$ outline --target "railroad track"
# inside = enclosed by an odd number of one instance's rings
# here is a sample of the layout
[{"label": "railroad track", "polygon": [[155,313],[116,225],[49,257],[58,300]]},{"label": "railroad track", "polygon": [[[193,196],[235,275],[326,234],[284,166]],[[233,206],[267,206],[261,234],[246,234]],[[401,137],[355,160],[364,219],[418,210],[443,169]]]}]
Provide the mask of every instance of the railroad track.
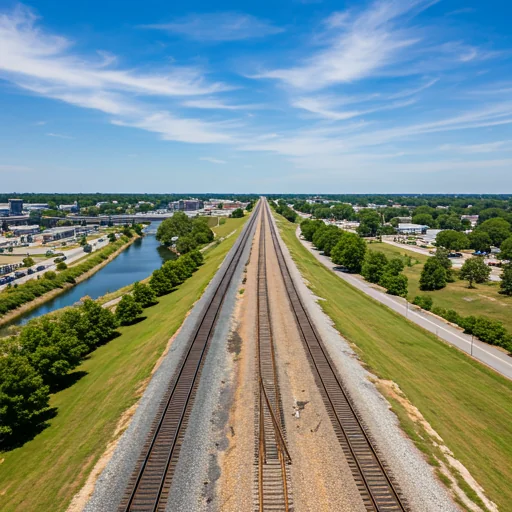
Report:
[{"label": "railroad track", "polygon": [[[408,510],[407,505],[396,483],[379,455],[374,443],[343,385],[340,377],[320,337],[303,304],[293,281],[281,248],[274,225],[269,218],[270,231],[287,293],[307,356],[324,403],[338,439],[343,450],[366,509],[373,512],[403,512]],[[270,218],[269,208],[265,201],[264,208]]]},{"label": "railroad track", "polygon": [[172,481],[189,418],[212,335],[220,310],[251,233],[261,207],[260,202],[236,243],[232,256],[217,286],[202,312],[176,371],[171,380],[160,405],[147,440],[139,458],[134,472],[131,477],[119,508],[119,512],[136,511],[165,511]]},{"label": "railroad track", "polygon": [[256,427],[258,442],[256,446],[257,488],[255,507],[255,512],[274,511],[292,512],[293,508],[290,484],[289,464],[291,460],[286,444],[286,434],[276,365],[274,341],[271,324],[269,298],[268,294],[266,261],[265,210],[263,209],[261,216],[258,264],[257,287],[257,379],[258,383],[257,404],[257,423]]}]

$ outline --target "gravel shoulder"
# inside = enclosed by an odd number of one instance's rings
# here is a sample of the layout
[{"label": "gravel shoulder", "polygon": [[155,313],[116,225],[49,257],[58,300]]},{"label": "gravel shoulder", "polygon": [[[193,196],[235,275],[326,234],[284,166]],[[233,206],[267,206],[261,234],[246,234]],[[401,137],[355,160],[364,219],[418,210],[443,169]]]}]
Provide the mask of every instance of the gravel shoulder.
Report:
[{"label": "gravel shoulder", "polygon": [[344,385],[354,401],[363,420],[370,431],[383,457],[397,481],[412,510],[424,512],[444,512],[460,510],[444,487],[437,479],[432,468],[412,442],[402,431],[396,418],[389,405],[372,381],[376,380],[376,377],[364,369],[348,342],[334,328],[332,322],[323,312],[317,303],[316,299],[307,287],[290,255],[286,246],[279,236],[282,249],[298,291],[324,343],[342,378]]}]

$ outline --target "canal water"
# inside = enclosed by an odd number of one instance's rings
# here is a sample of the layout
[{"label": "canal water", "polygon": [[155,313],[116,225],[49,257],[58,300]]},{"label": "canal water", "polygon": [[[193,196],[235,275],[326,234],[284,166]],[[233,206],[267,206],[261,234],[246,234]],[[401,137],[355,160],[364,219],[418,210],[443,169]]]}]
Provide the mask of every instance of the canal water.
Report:
[{"label": "canal water", "polygon": [[22,325],[36,317],[74,304],[84,297],[88,296],[95,299],[123,287],[146,278],[156,269],[160,267],[166,260],[176,258],[175,254],[159,244],[155,237],[157,223],[152,223],[145,237],[136,240],[113,260],[94,274],[88,279],[68,289],[56,297],[18,317],[12,322],[0,328],[0,334],[10,325]]}]

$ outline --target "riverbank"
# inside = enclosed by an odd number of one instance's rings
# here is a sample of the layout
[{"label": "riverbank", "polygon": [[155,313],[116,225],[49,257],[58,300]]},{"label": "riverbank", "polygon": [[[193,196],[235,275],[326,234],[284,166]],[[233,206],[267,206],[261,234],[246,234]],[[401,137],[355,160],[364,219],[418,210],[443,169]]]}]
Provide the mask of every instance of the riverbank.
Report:
[{"label": "riverbank", "polygon": [[[135,235],[105,259],[89,270],[79,276],[75,279],[75,283],[66,283],[63,287],[54,289],[19,307],[7,313],[0,318],[0,328],[9,324],[21,316],[31,311],[49,301],[53,299],[82,282],[88,279],[101,269],[111,262],[137,240],[141,237]],[[99,251],[88,255],[89,258],[96,255]],[[84,260],[80,260],[79,264],[84,262]],[[73,266],[68,267],[73,269]]]}]

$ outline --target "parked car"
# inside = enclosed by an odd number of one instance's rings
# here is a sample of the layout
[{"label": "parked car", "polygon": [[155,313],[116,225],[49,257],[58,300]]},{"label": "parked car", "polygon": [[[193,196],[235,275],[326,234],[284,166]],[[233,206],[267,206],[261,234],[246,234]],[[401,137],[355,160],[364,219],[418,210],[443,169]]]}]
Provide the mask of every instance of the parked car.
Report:
[{"label": "parked car", "polygon": [[21,271],[16,271],[15,274],[14,273],[16,279],[23,277],[27,276],[26,275],[26,273]]},{"label": "parked car", "polygon": [[41,265],[37,267],[36,270],[37,272],[44,271],[46,267],[43,265]]},{"label": "parked car", "polygon": [[3,277],[5,278],[0,278],[0,285],[3,285],[8,283],[8,282],[7,278]]},{"label": "parked car", "polygon": [[104,240],[105,239],[101,238],[97,241],[100,242],[104,242]]},{"label": "parked car", "polygon": [[30,267],[27,271],[27,274],[30,275],[34,274],[35,272],[35,270],[31,268]]},{"label": "parked car", "polygon": [[463,256],[463,254],[459,252],[455,252],[453,253],[449,253],[448,256],[450,258],[462,258]]}]

